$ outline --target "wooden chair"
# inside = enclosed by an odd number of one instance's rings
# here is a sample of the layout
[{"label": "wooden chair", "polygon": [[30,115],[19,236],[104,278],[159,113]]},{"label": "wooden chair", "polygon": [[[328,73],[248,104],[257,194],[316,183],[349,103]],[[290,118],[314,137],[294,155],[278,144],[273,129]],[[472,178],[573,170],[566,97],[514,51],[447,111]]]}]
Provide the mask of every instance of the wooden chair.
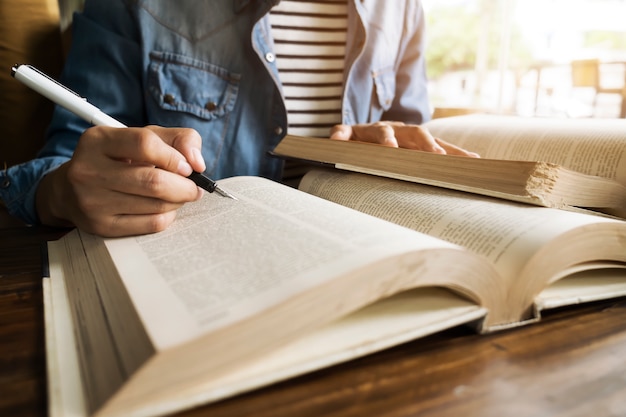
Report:
[{"label": "wooden chair", "polygon": [[49,122],[53,106],[49,101],[12,78],[10,74],[11,67],[17,63],[26,63],[34,65],[53,76],[59,75],[62,63],[62,50],[58,0],[21,0],[0,3],[0,123],[3,132],[0,142],[0,163],[12,165],[31,159],[42,145],[45,131]]},{"label": "wooden chair", "polygon": [[[45,133],[51,117],[53,105],[50,101],[14,79],[10,74],[10,70],[13,65],[20,63],[32,64],[53,77],[57,77],[60,73],[69,41],[69,23],[72,12],[82,6],[82,0],[16,0],[0,2],[0,125],[2,129],[0,140],[0,169],[26,161],[34,157],[43,144]],[[8,215],[4,204],[0,200],[0,228],[23,226],[21,221]]]}]

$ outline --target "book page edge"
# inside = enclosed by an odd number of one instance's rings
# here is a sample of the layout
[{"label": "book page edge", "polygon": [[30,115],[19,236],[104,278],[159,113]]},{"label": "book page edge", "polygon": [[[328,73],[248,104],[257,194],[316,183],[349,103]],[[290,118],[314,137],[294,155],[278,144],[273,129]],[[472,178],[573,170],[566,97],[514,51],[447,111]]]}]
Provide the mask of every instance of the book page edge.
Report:
[{"label": "book page edge", "polygon": [[488,190],[476,187],[465,186],[453,183],[427,179],[379,170],[372,169],[346,164],[335,164],[335,168],[342,170],[383,177],[410,182],[433,186],[487,196],[517,202],[546,207],[555,207],[539,197],[534,197],[530,195],[525,196]]},{"label": "book page edge", "polygon": [[62,266],[58,262],[58,252],[61,242],[48,243],[50,278],[43,278],[44,302],[47,381],[49,400],[48,408],[50,417],[87,417],[86,405],[84,399],[74,332],[68,299],[63,278]]}]

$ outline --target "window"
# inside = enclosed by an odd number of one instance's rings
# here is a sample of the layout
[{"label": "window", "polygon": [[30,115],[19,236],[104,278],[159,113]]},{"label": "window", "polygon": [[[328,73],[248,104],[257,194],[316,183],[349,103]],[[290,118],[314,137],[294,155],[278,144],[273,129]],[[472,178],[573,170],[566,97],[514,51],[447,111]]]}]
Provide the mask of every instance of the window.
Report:
[{"label": "window", "polygon": [[626,0],[423,0],[427,19],[427,60],[431,101],[434,107],[471,107],[493,112],[529,115],[554,115],[572,117],[595,115],[618,118],[620,112],[621,96],[595,97],[595,91],[576,91],[572,84],[571,67],[573,61],[592,58],[600,60],[602,81],[617,88],[624,86],[626,61],[626,25],[622,22],[626,12]]}]

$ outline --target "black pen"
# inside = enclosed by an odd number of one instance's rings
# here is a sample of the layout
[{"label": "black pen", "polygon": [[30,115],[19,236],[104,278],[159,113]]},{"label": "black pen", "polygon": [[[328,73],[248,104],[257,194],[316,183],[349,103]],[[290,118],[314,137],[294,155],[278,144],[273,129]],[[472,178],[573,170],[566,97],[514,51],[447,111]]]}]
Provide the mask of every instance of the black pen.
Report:
[{"label": "black pen", "polygon": [[191,179],[196,185],[210,193],[216,192],[222,196],[225,197],[237,200],[234,196],[218,187],[217,182],[211,179],[202,173],[194,171],[187,178]]},{"label": "black pen", "polygon": [[[37,69],[29,65],[14,65],[11,70],[11,75],[32,89],[59,105],[63,107],[82,118],[93,125],[115,127],[122,128],[127,126],[106,114],[79,95]],[[203,174],[195,171],[188,177],[198,186],[211,193],[216,192],[225,197],[231,198],[237,200],[234,196],[218,187],[217,183]]]}]

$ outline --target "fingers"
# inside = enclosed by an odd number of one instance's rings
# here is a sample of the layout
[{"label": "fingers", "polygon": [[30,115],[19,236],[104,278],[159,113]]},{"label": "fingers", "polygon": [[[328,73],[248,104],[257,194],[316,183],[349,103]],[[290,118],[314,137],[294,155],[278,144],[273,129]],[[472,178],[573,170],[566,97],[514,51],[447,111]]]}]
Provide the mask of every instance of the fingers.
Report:
[{"label": "fingers", "polygon": [[116,216],[109,225],[99,230],[91,233],[98,234],[105,237],[111,237],[141,235],[155,233],[163,231],[173,223],[176,217],[176,210],[163,213],[150,215],[130,215]]},{"label": "fingers", "polygon": [[161,199],[171,202],[177,203],[196,200],[199,192],[194,183],[185,178],[192,172],[192,167],[181,153],[169,144],[175,144],[189,151],[200,144],[200,136],[190,129],[140,128],[119,129],[99,127],[87,130],[82,136],[67,171],[68,180],[77,188],[114,191],[127,194]]},{"label": "fingers", "polygon": [[157,126],[149,126],[145,128],[114,129],[102,127],[89,128],[91,141],[97,143],[103,154],[112,159],[127,160],[137,164],[152,165],[170,172],[174,172],[187,177],[193,170],[204,171],[206,167],[200,152],[201,144],[201,138],[195,130],[182,128],[165,128]]},{"label": "fingers", "polygon": [[143,166],[116,161],[111,161],[118,166],[98,172],[99,176],[93,175],[83,175],[76,169],[77,163],[71,162],[62,168],[66,173],[64,182],[65,186],[65,196],[57,207],[61,206],[66,214],[57,217],[69,219],[76,226],[84,230],[104,236],[120,236],[136,234],[154,233],[165,229],[175,218],[177,209],[187,202],[199,200],[204,192],[191,181],[180,175],[150,166]]},{"label": "fingers", "polygon": [[340,140],[353,140],[380,144],[386,146],[395,147],[399,146],[395,136],[394,128],[390,122],[379,122],[372,124],[344,125],[334,126],[331,130],[330,138]]},{"label": "fingers", "polygon": [[135,196],[142,196],[166,201],[172,203],[182,203],[197,200],[202,194],[202,190],[184,176],[151,166],[112,160],[100,171],[85,175],[85,170],[77,170],[77,164],[72,164],[68,170],[68,180],[78,187],[99,187],[105,190]]},{"label": "fingers", "polygon": [[398,125],[394,127],[399,145],[404,148],[412,149],[439,154],[446,154],[446,151],[438,142],[426,128],[418,125]]},{"label": "fingers", "polygon": [[171,203],[157,199],[118,193],[110,193],[107,197],[107,203],[103,204],[100,198],[82,199],[80,208],[75,218],[75,225],[83,230],[103,236],[110,237],[155,233],[164,230],[175,220],[177,211],[175,211],[183,205]]},{"label": "fingers", "polygon": [[40,219],[44,224],[57,225],[73,225],[87,231],[105,236],[119,236],[157,232],[167,227],[176,218],[176,210],[187,202],[194,201],[202,197],[203,191],[186,177],[194,170],[202,171],[206,168],[200,153],[201,137],[192,129],[170,129],[152,126],[147,128],[130,128],[120,129],[104,127],[90,128],[82,135],[70,161],[44,177],[37,190],[36,205]]},{"label": "fingers", "polygon": [[474,157],[480,157],[476,153],[468,151],[464,149],[435,137],[424,126],[405,124],[401,122],[388,121],[369,124],[347,125],[337,125],[332,128],[330,134],[330,139],[341,140],[353,140],[381,144],[386,146],[406,148],[440,154],[445,154]]},{"label": "fingers", "polygon": [[451,155],[464,156],[469,157],[480,158],[480,154],[466,150],[455,145],[449,143],[439,138],[435,138],[438,144],[444,149],[446,154]]},{"label": "fingers", "polygon": [[341,125],[336,125],[331,128],[330,135],[330,139],[337,140],[342,140],[346,141],[351,140],[352,134],[352,125]]},{"label": "fingers", "polygon": [[186,161],[191,165],[192,169],[198,172],[202,172],[206,170],[206,166],[203,158],[201,154],[201,147],[202,141],[201,137],[197,131],[193,129],[183,128],[166,128],[158,126],[147,126],[148,129],[156,133],[163,142],[182,154]]}]

